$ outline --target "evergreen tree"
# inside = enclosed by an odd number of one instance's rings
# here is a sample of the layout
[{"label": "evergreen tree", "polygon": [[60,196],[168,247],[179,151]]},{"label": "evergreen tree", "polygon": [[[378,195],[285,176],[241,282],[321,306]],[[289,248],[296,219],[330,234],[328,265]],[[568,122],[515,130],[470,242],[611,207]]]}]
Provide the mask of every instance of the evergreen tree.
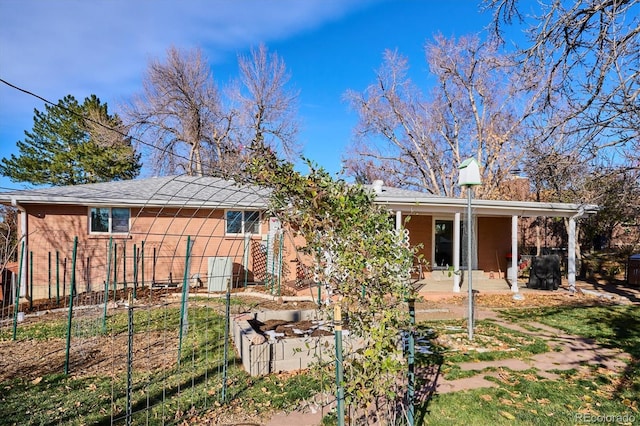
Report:
[{"label": "evergreen tree", "polygon": [[82,184],[135,178],[141,169],[140,154],[136,154],[122,122],[117,115],[109,115],[106,103],[102,104],[95,95],[88,96],[81,105],[72,95],[68,95],[56,105],[45,105],[46,111],[42,113],[35,108],[34,125],[31,132],[25,131],[25,140],[17,142],[19,155],[11,154],[10,158],[1,158],[0,163],[0,173],[15,182],[25,182],[37,185],[49,185],[58,186]]}]

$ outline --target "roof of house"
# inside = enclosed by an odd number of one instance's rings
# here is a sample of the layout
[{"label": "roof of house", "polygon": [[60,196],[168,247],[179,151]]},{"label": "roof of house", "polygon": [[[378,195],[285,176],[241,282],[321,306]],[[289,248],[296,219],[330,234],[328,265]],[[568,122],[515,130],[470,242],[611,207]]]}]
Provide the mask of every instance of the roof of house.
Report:
[{"label": "roof of house", "polygon": [[253,185],[244,185],[220,178],[207,176],[202,177],[181,175],[99,183],[6,192],[0,193],[0,202],[26,204],[50,204],[99,206],[103,205],[114,206],[170,206],[212,208],[240,207],[245,208],[265,208],[270,190]]},{"label": "roof of house", "polygon": [[[5,192],[0,192],[0,203],[9,204],[49,204],[99,206],[138,206],[161,207],[166,206],[204,208],[248,208],[263,209],[267,207],[270,190],[256,185],[240,184],[230,180],[207,176],[203,177],[180,175],[91,184]],[[368,187],[376,193],[376,203],[387,206],[391,210],[400,211],[404,214],[449,214],[463,211],[467,206],[468,199],[436,196],[417,191],[384,186],[379,182]],[[570,217],[579,214],[594,214],[599,208],[593,205],[566,203],[543,203],[537,202],[473,199],[473,209],[475,214],[489,216],[526,216],[530,217],[543,216]]]}]

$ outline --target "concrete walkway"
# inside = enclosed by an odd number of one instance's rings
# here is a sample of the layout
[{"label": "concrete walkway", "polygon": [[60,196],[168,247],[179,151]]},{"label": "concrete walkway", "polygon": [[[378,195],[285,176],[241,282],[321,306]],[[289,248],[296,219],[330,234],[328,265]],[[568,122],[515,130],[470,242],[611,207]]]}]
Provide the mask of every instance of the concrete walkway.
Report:
[{"label": "concrete walkway", "polygon": [[[575,289],[586,294],[608,298],[625,300],[631,303],[640,303],[640,286],[631,286],[600,283],[593,281],[585,281],[577,280]],[[464,282],[461,287],[461,291],[457,293],[453,291],[453,278],[444,278],[439,276],[440,272],[435,272],[436,275],[417,282],[415,286],[419,288],[418,294],[426,300],[439,300],[459,296],[468,296],[468,287]],[[483,278],[472,278],[472,289],[479,294],[516,294],[504,279],[491,279],[483,276]],[[554,291],[526,288],[527,281],[522,279],[518,280],[518,292],[524,296],[531,295],[541,295],[568,294],[569,288],[568,281],[564,277],[558,290]]]},{"label": "concrete walkway", "polygon": [[[601,366],[612,372],[621,372],[630,360],[630,355],[618,349],[606,348],[601,347],[593,340],[567,334],[560,330],[535,322],[527,322],[527,328],[501,320],[489,314],[484,317],[491,317],[501,326],[526,334],[545,339],[550,351],[534,355],[526,360],[516,359],[476,362],[468,362],[458,364],[463,371],[477,371],[478,375],[468,378],[450,381],[439,377],[436,389],[438,393],[445,393],[468,389],[472,389],[499,386],[496,382],[487,380],[486,377],[493,377],[504,380],[504,371],[516,371],[535,370],[537,375],[546,379],[555,380],[560,377],[552,371],[561,370],[578,369],[586,365]],[[492,371],[482,372],[490,367]]]}]

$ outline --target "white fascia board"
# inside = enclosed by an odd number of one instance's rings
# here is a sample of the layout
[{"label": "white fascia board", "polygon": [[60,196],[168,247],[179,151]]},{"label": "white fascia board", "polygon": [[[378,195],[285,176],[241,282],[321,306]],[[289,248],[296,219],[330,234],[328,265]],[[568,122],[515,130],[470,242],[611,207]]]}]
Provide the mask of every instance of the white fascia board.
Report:
[{"label": "white fascia board", "polygon": [[[594,205],[584,205],[564,203],[546,203],[496,200],[477,200],[472,200],[472,207],[475,214],[489,216],[510,216],[533,217],[541,216],[558,217],[572,217],[582,209],[587,214],[595,214],[599,208]],[[412,198],[414,199],[385,197],[385,199],[377,199],[376,204],[383,205],[392,210],[399,210],[406,213],[451,213],[462,212],[467,206],[467,199],[443,198]]]}]

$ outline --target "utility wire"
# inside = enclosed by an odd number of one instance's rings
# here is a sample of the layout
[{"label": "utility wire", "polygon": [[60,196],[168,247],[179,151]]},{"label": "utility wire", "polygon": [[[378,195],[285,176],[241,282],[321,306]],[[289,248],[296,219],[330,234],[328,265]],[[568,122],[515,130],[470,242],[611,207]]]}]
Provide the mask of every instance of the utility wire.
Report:
[{"label": "utility wire", "polygon": [[166,155],[171,155],[184,160],[191,161],[188,157],[174,153],[166,148],[162,149],[150,143],[144,141],[134,136],[129,135],[115,128],[109,126],[90,117],[82,115],[77,112],[49,100],[33,92],[15,85],[1,78],[0,77],[0,82],[16,90],[38,99],[45,103],[62,109],[72,114],[106,129],[115,132],[124,138],[128,138],[148,147],[160,151]]}]

